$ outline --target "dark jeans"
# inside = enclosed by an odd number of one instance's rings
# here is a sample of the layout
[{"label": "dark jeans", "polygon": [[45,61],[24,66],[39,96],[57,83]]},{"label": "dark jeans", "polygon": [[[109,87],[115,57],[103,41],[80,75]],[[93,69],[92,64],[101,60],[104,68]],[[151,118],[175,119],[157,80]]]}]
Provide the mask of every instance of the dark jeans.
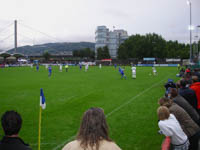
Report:
[{"label": "dark jeans", "polygon": [[189,138],[190,146],[189,145],[189,150],[199,150],[200,149],[199,146],[200,132],[200,131],[196,133],[196,134]]}]

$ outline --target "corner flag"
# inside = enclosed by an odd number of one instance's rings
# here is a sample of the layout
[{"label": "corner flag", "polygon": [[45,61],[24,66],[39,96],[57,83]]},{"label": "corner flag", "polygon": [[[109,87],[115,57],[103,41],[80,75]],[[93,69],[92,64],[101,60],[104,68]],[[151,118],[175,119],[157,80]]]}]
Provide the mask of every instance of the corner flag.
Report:
[{"label": "corner flag", "polygon": [[42,109],[45,109],[46,107],[45,99],[42,87],[40,90],[40,102],[39,117],[39,121],[38,136],[38,150],[40,150],[40,146],[41,142],[40,144],[41,140],[40,141],[41,138],[41,129],[42,115]]},{"label": "corner flag", "polygon": [[47,108],[46,107],[45,99],[42,87],[40,90],[40,105],[42,108],[43,109]]}]

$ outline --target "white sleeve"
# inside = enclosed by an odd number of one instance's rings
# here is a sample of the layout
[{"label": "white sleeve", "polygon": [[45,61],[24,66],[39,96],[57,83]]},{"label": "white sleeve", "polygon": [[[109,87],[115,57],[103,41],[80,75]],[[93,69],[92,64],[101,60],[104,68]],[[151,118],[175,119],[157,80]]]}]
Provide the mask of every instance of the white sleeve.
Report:
[{"label": "white sleeve", "polygon": [[173,132],[168,128],[166,127],[168,126],[164,126],[166,125],[162,122],[159,122],[158,124],[160,129],[165,136],[172,136],[173,134]]}]

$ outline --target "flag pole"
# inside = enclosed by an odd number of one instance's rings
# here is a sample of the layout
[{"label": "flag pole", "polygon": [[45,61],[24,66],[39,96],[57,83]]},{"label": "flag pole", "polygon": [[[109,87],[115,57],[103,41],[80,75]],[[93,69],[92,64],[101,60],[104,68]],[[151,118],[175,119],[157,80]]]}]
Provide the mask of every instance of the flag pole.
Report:
[{"label": "flag pole", "polygon": [[39,123],[38,136],[38,150],[40,150],[40,146],[41,132],[41,120],[42,114],[41,116],[42,112],[42,107],[40,105],[39,116]]}]

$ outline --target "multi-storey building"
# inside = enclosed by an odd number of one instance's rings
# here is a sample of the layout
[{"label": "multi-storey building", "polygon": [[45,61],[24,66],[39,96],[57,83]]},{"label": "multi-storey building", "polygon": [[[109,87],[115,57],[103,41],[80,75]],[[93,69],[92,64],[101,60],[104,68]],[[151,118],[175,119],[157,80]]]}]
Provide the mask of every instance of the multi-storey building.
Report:
[{"label": "multi-storey building", "polygon": [[124,42],[128,37],[127,31],[123,30],[119,30],[109,31],[109,29],[105,26],[98,26],[95,33],[95,51],[97,55],[97,50],[100,46],[101,47],[107,46],[109,50],[109,52],[111,56],[111,58],[116,58],[117,56],[117,50],[120,44]]}]

